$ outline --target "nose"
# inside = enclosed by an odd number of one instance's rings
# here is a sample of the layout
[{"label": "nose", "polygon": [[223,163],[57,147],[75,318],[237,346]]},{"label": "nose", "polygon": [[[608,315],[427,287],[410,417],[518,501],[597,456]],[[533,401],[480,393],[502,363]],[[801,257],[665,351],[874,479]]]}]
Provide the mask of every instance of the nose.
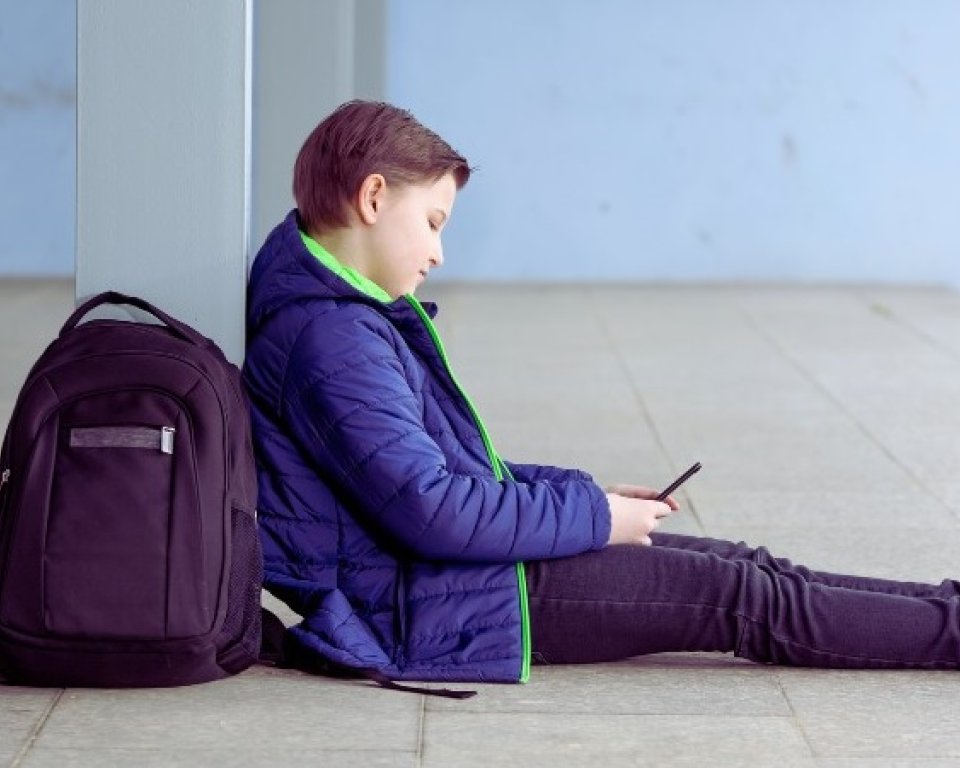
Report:
[{"label": "nose", "polygon": [[434,267],[439,267],[444,263],[443,252],[442,244],[438,242],[436,249],[430,259],[431,263]]}]

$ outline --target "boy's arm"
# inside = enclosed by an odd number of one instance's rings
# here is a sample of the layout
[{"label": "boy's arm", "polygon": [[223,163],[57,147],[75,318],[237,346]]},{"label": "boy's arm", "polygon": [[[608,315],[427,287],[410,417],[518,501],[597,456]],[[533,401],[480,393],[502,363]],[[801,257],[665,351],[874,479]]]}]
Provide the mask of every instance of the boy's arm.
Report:
[{"label": "boy's arm", "polygon": [[562,468],[550,465],[527,464],[515,463],[504,460],[504,463],[508,468],[515,479],[521,482],[536,482],[542,480],[560,482],[571,480],[578,480],[593,481],[593,477],[584,470]]},{"label": "boy's arm", "polygon": [[392,344],[374,329],[356,321],[324,327],[323,333],[303,333],[291,354],[282,406],[283,421],[341,498],[371,523],[423,559],[506,562],[567,556],[604,547],[610,536],[610,509],[604,491],[586,479],[540,480],[533,482],[499,482],[491,475],[460,475],[448,471],[444,454],[424,428],[420,399],[411,389]]}]

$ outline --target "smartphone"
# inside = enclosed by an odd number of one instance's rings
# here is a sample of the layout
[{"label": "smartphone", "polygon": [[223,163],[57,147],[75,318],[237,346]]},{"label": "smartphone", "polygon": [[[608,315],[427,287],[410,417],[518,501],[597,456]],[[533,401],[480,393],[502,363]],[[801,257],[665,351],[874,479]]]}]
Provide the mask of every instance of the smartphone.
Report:
[{"label": "smartphone", "polygon": [[656,501],[662,502],[691,476],[700,470],[702,466],[700,462],[697,462],[688,469],[674,481],[657,496]]}]

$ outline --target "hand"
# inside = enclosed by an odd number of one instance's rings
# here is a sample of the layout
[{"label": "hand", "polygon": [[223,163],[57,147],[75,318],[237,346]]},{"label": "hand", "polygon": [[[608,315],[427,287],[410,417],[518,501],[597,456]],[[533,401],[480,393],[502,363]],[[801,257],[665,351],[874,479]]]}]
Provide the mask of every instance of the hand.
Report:
[{"label": "hand", "polygon": [[[611,533],[607,544],[630,544],[653,545],[649,534],[659,525],[660,520],[668,516],[676,507],[676,503],[671,504],[650,500],[656,497],[657,491],[631,486],[634,494],[639,492],[645,495],[633,496],[626,496],[615,493],[608,493],[607,498],[611,513]],[[623,486],[616,486],[620,488],[627,488]]]},{"label": "hand", "polygon": [[[628,484],[621,484],[608,487],[605,489],[608,494],[613,493],[624,497],[642,499],[655,500],[661,492],[647,487]],[[679,505],[672,496],[668,496],[666,502],[672,511],[678,511]]]}]

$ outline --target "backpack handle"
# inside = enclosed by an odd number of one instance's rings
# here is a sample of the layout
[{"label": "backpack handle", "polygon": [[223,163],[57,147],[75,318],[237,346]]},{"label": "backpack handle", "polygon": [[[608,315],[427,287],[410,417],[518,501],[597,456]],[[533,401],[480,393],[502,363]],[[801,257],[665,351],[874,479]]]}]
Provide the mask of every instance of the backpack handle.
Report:
[{"label": "backpack handle", "polygon": [[61,336],[76,327],[85,315],[97,307],[105,304],[120,305],[128,305],[138,308],[160,320],[184,340],[199,346],[206,346],[210,341],[187,325],[169,315],[143,299],[113,291],[107,291],[90,298],[75,310],[66,321],[60,331]]}]

